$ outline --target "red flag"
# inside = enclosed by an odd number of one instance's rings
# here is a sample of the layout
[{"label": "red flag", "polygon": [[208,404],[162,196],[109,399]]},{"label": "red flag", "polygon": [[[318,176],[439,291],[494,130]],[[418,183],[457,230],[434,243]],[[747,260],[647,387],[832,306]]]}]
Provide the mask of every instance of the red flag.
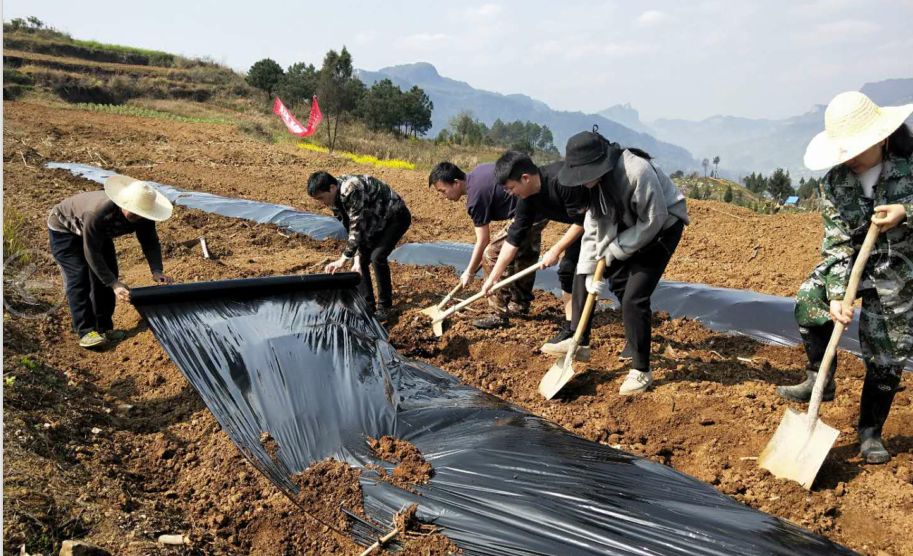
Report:
[{"label": "red flag", "polygon": [[312,135],[316,130],[323,118],[315,95],[312,99],[312,104],[306,128],[300,124],[277,96],[274,101],[273,112],[279,116],[292,134],[301,137],[306,137]]}]

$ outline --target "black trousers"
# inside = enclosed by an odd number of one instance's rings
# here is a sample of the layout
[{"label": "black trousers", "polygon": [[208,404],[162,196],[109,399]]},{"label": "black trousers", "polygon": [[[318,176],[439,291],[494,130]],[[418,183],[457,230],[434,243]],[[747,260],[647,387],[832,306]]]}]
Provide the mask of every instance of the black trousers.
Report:
[{"label": "black trousers", "polygon": [[[51,252],[62,271],[65,283],[65,291],[71,315],[73,329],[80,337],[94,330],[102,333],[113,329],[113,315],[115,307],[116,297],[112,289],[104,285],[91,270],[84,253],[82,236],[49,230]],[[109,267],[116,274],[118,270],[116,253],[113,241],[108,240],[104,245],[102,254]]]},{"label": "black trousers", "polygon": [[377,281],[378,299],[381,307],[389,309],[392,305],[392,282],[388,258],[390,254],[411,225],[411,214],[407,208],[390,216],[385,226],[379,235],[373,238],[372,242],[359,248],[359,254],[362,277],[360,285],[360,290],[367,303],[369,309],[374,310],[376,304],[371,277],[371,266]]},{"label": "black trousers", "polygon": [[562,291],[566,293],[571,294],[573,290],[577,264],[579,259],[582,237],[579,238],[565,250],[558,265],[557,272]]},{"label": "black trousers", "polygon": [[[633,355],[632,368],[645,372],[650,370],[650,353],[652,334],[651,324],[652,312],[650,299],[681,238],[684,228],[684,223],[680,221],[662,232],[652,241],[626,260],[616,260],[605,270],[604,279],[609,282],[611,290],[620,301],[626,341]],[[588,295],[585,286],[586,275],[575,276],[572,298],[572,327],[575,331]],[[588,345],[592,324],[592,314],[586,325],[582,343]]]}]

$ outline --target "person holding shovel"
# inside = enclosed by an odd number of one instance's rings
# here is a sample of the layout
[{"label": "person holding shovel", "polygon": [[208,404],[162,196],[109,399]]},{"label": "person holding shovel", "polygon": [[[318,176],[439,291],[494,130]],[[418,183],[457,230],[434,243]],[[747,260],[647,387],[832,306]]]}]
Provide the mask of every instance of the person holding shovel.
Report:
[{"label": "person holding shovel", "polygon": [[[568,139],[565,163],[558,177],[561,183],[569,189],[588,191],[590,200],[584,223],[584,231],[574,288],[572,327],[577,328],[588,292],[604,296],[609,288],[620,301],[626,342],[631,352],[631,369],[620,388],[620,395],[630,395],[646,391],[652,383],[650,363],[651,339],[651,297],[689,222],[685,197],[668,176],[653,164],[649,155],[638,149],[623,149],[601,136],[595,129],[591,132],[581,132]],[[603,279],[594,283],[592,278],[598,261],[604,258],[607,263]],[[591,322],[587,322],[580,346],[588,346]],[[552,352],[565,353],[569,348],[561,344]]]},{"label": "person holding shovel", "polygon": [[[913,134],[905,121],[913,112],[913,104],[897,107],[879,107],[861,92],[845,92],[836,96],[826,108],[824,129],[807,146],[804,162],[812,170],[830,169],[821,182],[820,191],[824,229],[822,248],[823,260],[800,287],[796,301],[795,314],[807,356],[806,380],[797,385],[777,387],[778,394],[791,401],[808,402],[836,321],[849,325],[854,311],[842,307],[853,262],[858,253],[870,222],[878,225],[880,234],[865,268],[858,296],[862,301],[859,330],[861,350],[866,371],[861,394],[858,433],[861,455],[870,465],[888,462],[891,456],[884,446],[881,435],[905,366],[913,353]],[[829,402],[835,395],[836,357],[828,370],[829,376],[822,399]]]},{"label": "person holding shovel", "polygon": [[[320,171],[312,174],[308,179],[307,188],[309,196],[331,208],[335,217],[341,221],[348,233],[346,246],[340,258],[326,265],[325,272],[332,274],[342,269],[351,260],[352,270],[361,274],[360,289],[369,309],[380,322],[390,319],[392,307],[392,280],[388,260],[390,254],[411,225],[411,214],[404,201],[390,186],[370,175],[344,175],[337,178],[326,172]],[[379,308],[377,306],[371,279],[371,265],[377,280]]]},{"label": "person holding shovel", "polygon": [[[459,280],[462,288],[468,287],[480,266],[484,268],[486,275],[491,275],[499,253],[506,240],[516,212],[517,198],[508,194],[495,179],[495,163],[480,164],[467,175],[455,164],[444,161],[435,166],[429,176],[429,185],[437,190],[444,198],[455,202],[466,196],[466,210],[473,224],[476,238],[471,258]],[[488,297],[489,306],[493,309],[493,314],[473,321],[473,325],[483,330],[502,326],[510,314],[528,314],[534,295],[535,272],[504,288],[494,295]],[[511,275],[534,264],[538,260],[541,247],[541,234],[548,220],[543,220],[533,224],[518,248],[517,255],[505,271]],[[506,222],[492,237],[490,229],[491,222]]]},{"label": "person holding shovel", "polygon": [[173,210],[172,204],[149,183],[121,175],[113,175],[105,181],[104,190],[80,193],[64,200],[51,209],[47,221],[51,254],[61,269],[65,282],[65,291],[72,320],[72,326],[79,338],[79,346],[88,349],[97,348],[109,342],[124,339],[124,331],[114,329],[113,318],[116,300],[130,301],[129,287],[119,278],[114,238],[133,233],[139,242],[155,282],[169,283],[173,280],[163,273],[162,254],[155,223],[169,219]]},{"label": "person holding shovel", "polygon": [[558,173],[564,165],[560,161],[539,167],[525,154],[509,150],[497,160],[494,171],[495,179],[509,195],[518,198],[515,217],[508,227],[504,244],[500,248],[497,258],[480,291],[487,295],[514,259],[531,234],[542,232],[539,226],[550,221],[571,224],[564,235],[543,255],[540,268],[544,269],[558,264],[558,275],[565,302],[565,315],[555,340],[572,337],[573,333],[570,328],[571,308],[570,304],[576,264],[580,251],[580,238],[583,233],[583,223],[588,197],[584,192],[562,187],[558,182]]}]

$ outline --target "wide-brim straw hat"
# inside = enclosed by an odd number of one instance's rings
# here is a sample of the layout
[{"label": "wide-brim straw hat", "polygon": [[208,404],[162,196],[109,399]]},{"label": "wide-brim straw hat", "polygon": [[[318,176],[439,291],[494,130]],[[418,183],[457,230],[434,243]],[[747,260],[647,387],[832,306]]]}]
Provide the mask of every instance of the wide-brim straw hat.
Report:
[{"label": "wide-brim straw hat", "polygon": [[839,94],[830,103],[825,112],[825,130],[814,137],[808,145],[804,158],[804,164],[811,170],[824,170],[848,161],[889,136],[902,125],[913,112],[913,104],[894,107],[880,107],[863,93],[852,91]]},{"label": "wide-brim straw hat", "polygon": [[138,180],[128,176],[115,174],[106,179],[104,185],[105,193],[118,207],[152,221],[165,221],[173,214],[173,204],[149,182]]}]

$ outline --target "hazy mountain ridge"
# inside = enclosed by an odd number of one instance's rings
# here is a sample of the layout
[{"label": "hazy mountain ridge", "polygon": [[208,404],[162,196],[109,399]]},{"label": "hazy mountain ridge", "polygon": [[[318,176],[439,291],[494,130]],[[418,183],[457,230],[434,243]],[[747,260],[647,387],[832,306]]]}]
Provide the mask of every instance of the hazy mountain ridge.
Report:
[{"label": "hazy mountain ridge", "polygon": [[599,115],[552,110],[546,103],[522,94],[502,94],[473,88],[467,83],[441,76],[433,65],[426,63],[416,63],[383,68],[377,71],[358,70],[359,78],[369,86],[381,79],[388,78],[395,84],[404,89],[417,85],[423,89],[434,104],[432,118],[433,126],[428,135],[432,136],[448,126],[450,119],[466,109],[478,119],[490,125],[498,118],[505,122],[516,120],[531,121],[550,128],[554,136],[554,144],[563,152],[567,139],[577,132],[589,129],[596,124],[603,135],[625,146],[637,146],[652,154],[662,166],[670,172],[677,169],[695,169],[700,165],[687,150],[674,144],[660,141],[648,134],[637,131]]},{"label": "hazy mountain ridge", "polygon": [[[826,104],[815,105],[807,113],[784,119],[757,119],[718,115],[698,121],[679,119],[660,119],[650,122],[641,122],[635,109],[628,104],[613,106],[599,113],[606,116],[618,115],[632,129],[642,129],[661,140],[684,146],[698,159],[721,156],[720,174],[737,177],[757,171],[767,174],[779,167],[789,170],[794,178],[822,174],[807,170],[802,162],[806,146],[813,136],[822,130]],[[860,90],[880,105],[897,105],[913,103],[913,78],[902,78],[863,84]],[[821,99],[826,103],[831,99]]]}]

